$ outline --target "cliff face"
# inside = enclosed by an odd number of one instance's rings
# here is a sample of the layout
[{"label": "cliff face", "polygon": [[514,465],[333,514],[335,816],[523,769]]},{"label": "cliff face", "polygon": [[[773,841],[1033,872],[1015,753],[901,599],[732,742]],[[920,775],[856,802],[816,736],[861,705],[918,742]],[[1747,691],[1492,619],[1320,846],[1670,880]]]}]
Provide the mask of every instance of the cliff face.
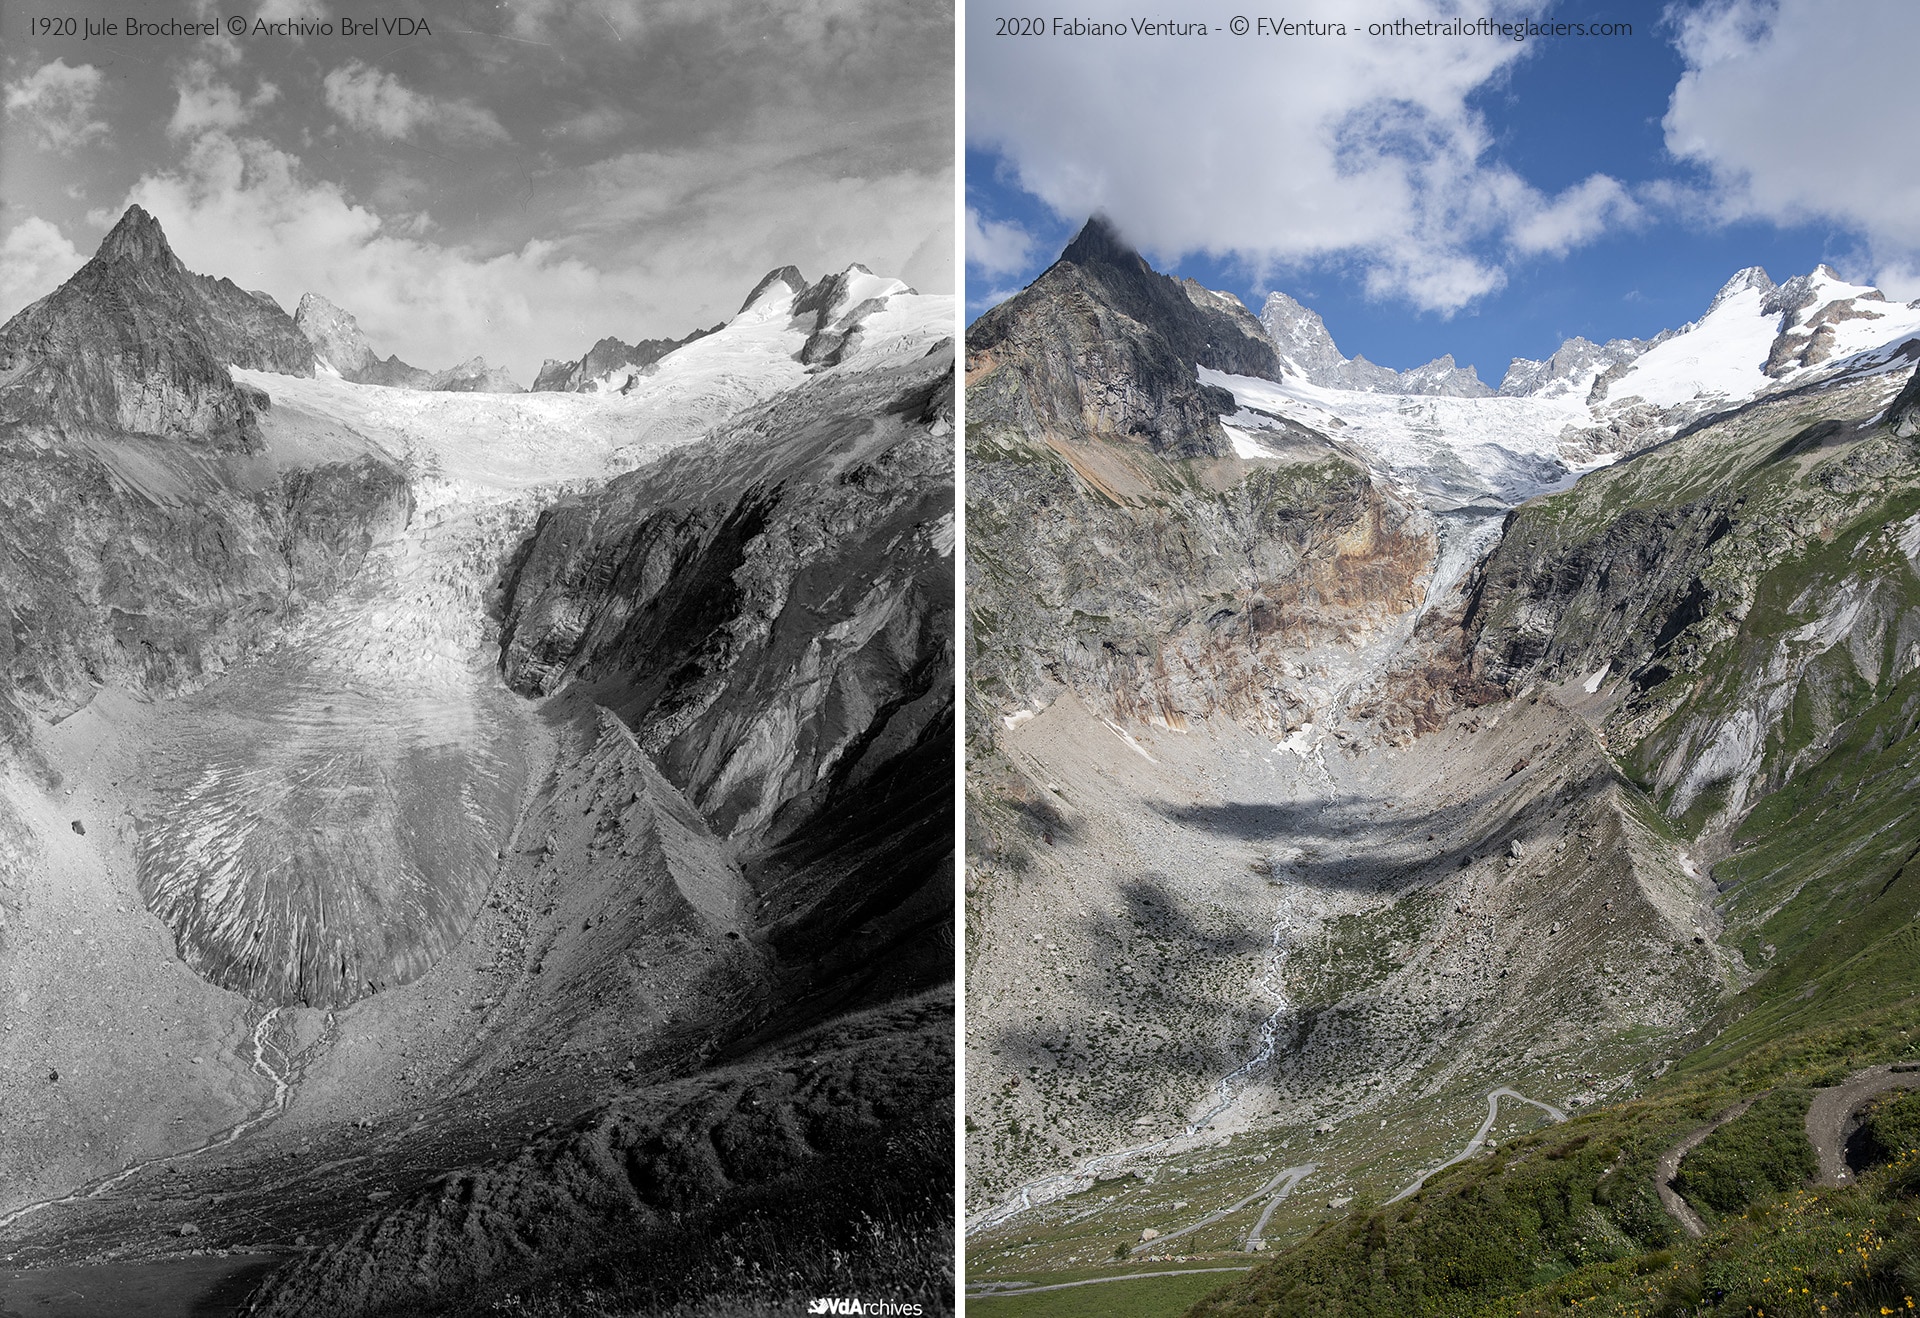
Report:
[{"label": "cliff face", "polygon": [[[502,668],[511,686],[530,695],[572,690],[613,711],[713,828],[748,858],[775,938],[800,957],[857,960],[861,939],[904,940],[918,949],[892,972],[906,984],[934,975],[939,957],[924,941],[951,918],[943,908],[952,707],[951,349],[901,368],[825,378],[782,396],[717,437],[547,511],[511,570],[504,594]],[[856,978],[885,978],[871,963]]]},{"label": "cliff face", "polygon": [[1169,458],[1219,457],[1232,451],[1217,418],[1235,408],[1231,396],[1198,383],[1196,365],[1277,380],[1280,365],[1257,320],[1236,302],[1156,274],[1097,217],[1028,289],[982,316],[967,332],[969,425],[1035,437],[1053,434],[1125,437]]},{"label": "cliff face", "polygon": [[[1901,428],[1901,402],[1916,386],[1872,377],[1767,399],[1693,428],[1658,449],[1584,478],[1573,489],[1515,510],[1497,547],[1478,573],[1464,622],[1467,678],[1490,692],[1510,695],[1530,683],[1586,678],[1613,696],[1604,720],[1615,745],[1639,765],[1665,809],[1734,825],[1753,804],[1828,749],[1853,719],[1894,691],[1920,660],[1920,635],[1909,527],[1920,453]],[[1855,546],[1843,561],[1829,545]]]},{"label": "cliff face", "polygon": [[250,474],[208,466],[189,444],[103,439],[66,451],[0,440],[0,589],[12,611],[11,625],[0,633],[0,670],[22,698],[49,716],[69,711],[109,682],[154,695],[173,695],[196,689],[244,656],[272,643],[301,608],[330,596],[357,573],[374,541],[407,521],[411,502],[401,472],[371,457],[260,480]]},{"label": "cliff face", "polygon": [[968,679],[978,695],[971,732],[992,737],[991,718],[1039,708],[1069,689],[1109,716],[1180,726],[1218,711],[1281,730],[1309,718],[1317,701],[1308,653],[1319,647],[1359,644],[1420,602],[1420,582],[1435,550],[1429,518],[1376,484],[1363,467],[1318,433],[1295,427],[1290,449],[1250,461],[1237,458],[1217,418],[1233,401],[1198,381],[1199,365],[1245,374],[1278,374],[1271,347],[1239,304],[1154,273],[1096,219],[1034,285],[977,321],[969,337],[969,602],[975,621]]},{"label": "cliff face", "polygon": [[283,311],[230,283],[189,273],[172,252],[156,221],[137,206],[127,212],[90,261],[58,290],[18,313],[0,332],[0,424],[47,426],[65,433],[101,430],[201,439],[215,444],[244,447],[258,443],[257,413],[270,403],[259,391],[236,385],[226,366],[311,376],[314,366],[313,350]]}]

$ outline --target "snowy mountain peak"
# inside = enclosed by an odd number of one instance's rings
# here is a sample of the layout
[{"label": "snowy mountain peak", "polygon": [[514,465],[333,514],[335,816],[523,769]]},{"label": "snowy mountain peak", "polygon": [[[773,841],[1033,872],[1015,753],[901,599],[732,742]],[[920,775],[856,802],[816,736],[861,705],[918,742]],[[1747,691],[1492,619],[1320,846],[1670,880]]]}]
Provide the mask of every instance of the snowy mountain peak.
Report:
[{"label": "snowy mountain peak", "polygon": [[1729,279],[1715,295],[1707,310],[1709,316],[1724,304],[1740,294],[1749,290],[1755,291],[1764,296],[1773,293],[1776,287],[1763,268],[1754,266],[1742,269]]},{"label": "snowy mountain peak", "polygon": [[313,345],[321,365],[345,377],[354,378],[375,361],[375,355],[354,316],[318,294],[306,292],[296,307],[294,323]]},{"label": "snowy mountain peak", "polygon": [[769,271],[752,289],[736,314],[743,314],[767,297],[774,296],[787,299],[796,298],[805,292],[810,285],[796,266],[788,265]]}]

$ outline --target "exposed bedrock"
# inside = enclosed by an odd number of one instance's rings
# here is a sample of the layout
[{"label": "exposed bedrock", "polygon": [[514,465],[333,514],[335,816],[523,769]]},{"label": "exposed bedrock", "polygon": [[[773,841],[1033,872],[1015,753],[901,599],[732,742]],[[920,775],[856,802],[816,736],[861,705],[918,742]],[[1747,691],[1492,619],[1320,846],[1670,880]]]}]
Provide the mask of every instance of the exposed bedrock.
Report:
[{"label": "exposed bedrock", "polygon": [[970,432],[982,427],[1034,437],[1079,434],[1130,438],[1169,458],[1220,457],[1232,451],[1217,418],[1235,408],[1231,395],[1198,382],[1195,365],[1239,374],[1278,379],[1280,370],[1273,347],[1250,312],[1231,298],[1155,273],[1097,217],[1030,287],[976,320],[967,337]]},{"label": "exposed bedrock", "polygon": [[614,711],[667,777],[746,861],[760,901],[757,919],[795,977],[788,987],[793,1011],[881,998],[942,981],[950,957],[951,919],[943,877],[950,860],[952,681],[951,346],[912,365],[855,377],[826,376],[758,410],[715,438],[547,511],[510,570],[504,597],[502,665],[510,685],[531,695],[566,691]]},{"label": "exposed bedrock", "polygon": [[375,458],[278,473],[238,457],[209,457],[181,441],[97,438],[69,444],[40,444],[15,435],[0,439],[0,594],[9,606],[9,626],[0,633],[0,671],[21,700],[49,718],[69,712],[106,683],[161,697],[195,690],[245,657],[273,644],[303,608],[328,598],[356,575],[375,541],[396,532],[410,517],[411,499],[403,473]]},{"label": "exposed bedrock", "polygon": [[190,273],[172,252],[157,222],[139,207],[131,207],[89,262],[59,289],[25,309],[0,329],[0,422],[47,426],[72,435],[108,431],[195,438],[217,446],[258,447],[258,413],[270,405],[267,397],[232,380],[228,364],[305,376],[314,373],[314,350],[281,308],[224,280]]},{"label": "exposed bedrock", "polygon": [[1315,651],[1363,644],[1419,603],[1436,548],[1430,519],[1381,490],[1364,471],[1340,458],[1247,468],[1231,485],[1141,492],[1117,502],[1075,470],[1099,457],[1085,445],[1059,451],[1035,446],[1013,453],[976,451],[970,463],[970,605],[979,623],[968,681],[983,697],[982,715],[1042,707],[1065,687],[1108,716],[1177,727],[1219,711],[1280,731],[1311,717],[1331,696]]}]

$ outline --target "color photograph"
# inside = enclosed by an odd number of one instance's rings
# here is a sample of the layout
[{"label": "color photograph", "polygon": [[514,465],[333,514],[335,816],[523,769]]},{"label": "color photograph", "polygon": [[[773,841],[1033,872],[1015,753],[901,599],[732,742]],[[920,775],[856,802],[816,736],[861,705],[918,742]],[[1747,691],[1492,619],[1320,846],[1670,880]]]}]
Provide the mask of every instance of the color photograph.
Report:
[{"label": "color photograph", "polygon": [[1387,11],[1323,2],[1272,15],[1082,7],[1061,16],[969,6],[965,16],[966,1301],[974,1315],[1626,1315],[1908,1313],[1920,1295],[1920,813],[1920,201],[1902,65],[1920,30],[1910,5],[1742,1],[1463,6],[1418,0]]}]

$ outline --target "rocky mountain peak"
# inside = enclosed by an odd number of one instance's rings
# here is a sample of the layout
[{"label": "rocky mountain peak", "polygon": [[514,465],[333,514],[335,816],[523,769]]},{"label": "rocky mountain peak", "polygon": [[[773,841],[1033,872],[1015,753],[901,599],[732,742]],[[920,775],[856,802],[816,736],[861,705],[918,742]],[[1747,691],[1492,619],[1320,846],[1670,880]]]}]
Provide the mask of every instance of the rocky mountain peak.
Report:
[{"label": "rocky mountain peak", "polygon": [[0,329],[0,419],[62,431],[102,430],[252,445],[258,438],[255,414],[269,406],[265,393],[233,381],[228,366],[311,376],[315,361],[312,346],[282,309],[224,279],[195,274],[184,268],[154,216],[137,206],[129,208],[90,260],[61,287],[28,307]]},{"label": "rocky mountain peak", "polygon": [[365,370],[377,359],[354,316],[318,294],[308,292],[303,295],[296,309],[294,322],[324,360],[345,376],[353,378]]},{"label": "rocky mountain peak", "polygon": [[1059,259],[1082,267],[1103,264],[1147,271],[1151,269],[1135,249],[1123,239],[1112,221],[1103,214],[1095,214],[1086,221],[1079,232],[1062,252]]},{"label": "rocky mountain peak", "polygon": [[102,262],[124,261],[164,265],[175,270],[185,269],[172,250],[158,221],[140,206],[132,205],[128,209],[102,242],[93,259]]},{"label": "rocky mountain peak", "polygon": [[1336,371],[1346,364],[1321,316],[1285,293],[1276,291],[1269,293],[1258,318],[1284,361],[1293,362],[1302,375],[1313,381],[1317,373]]},{"label": "rocky mountain peak", "polygon": [[1383,393],[1481,397],[1493,392],[1480,380],[1474,367],[1460,368],[1450,354],[1402,373],[1359,356],[1344,358],[1320,315],[1286,294],[1270,292],[1262,308],[1259,322],[1280,356],[1283,367],[1289,365],[1310,382],[1324,387]]},{"label": "rocky mountain peak", "polygon": [[784,283],[793,296],[797,297],[805,293],[810,285],[796,266],[788,265],[770,271],[756,284],[740,307],[742,313],[754,306],[775,284]]},{"label": "rocky mountain peak", "polygon": [[1708,315],[1738,294],[1750,289],[1758,291],[1764,296],[1774,293],[1777,287],[1762,267],[1754,266],[1741,269],[1727,281],[1715,295],[1708,308]]}]

